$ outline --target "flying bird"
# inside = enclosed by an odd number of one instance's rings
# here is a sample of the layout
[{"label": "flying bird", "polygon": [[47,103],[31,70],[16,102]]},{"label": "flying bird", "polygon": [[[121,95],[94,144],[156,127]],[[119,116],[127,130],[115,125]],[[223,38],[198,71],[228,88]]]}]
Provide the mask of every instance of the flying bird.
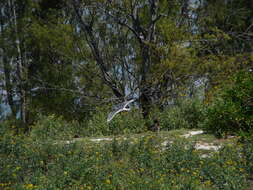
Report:
[{"label": "flying bird", "polygon": [[114,116],[120,112],[125,111],[130,111],[130,109],[129,104],[135,101],[135,99],[131,99],[131,100],[123,102],[123,103],[118,104],[114,106],[113,107],[113,111],[109,113],[108,117],[107,118],[107,122],[110,122],[114,117]]}]

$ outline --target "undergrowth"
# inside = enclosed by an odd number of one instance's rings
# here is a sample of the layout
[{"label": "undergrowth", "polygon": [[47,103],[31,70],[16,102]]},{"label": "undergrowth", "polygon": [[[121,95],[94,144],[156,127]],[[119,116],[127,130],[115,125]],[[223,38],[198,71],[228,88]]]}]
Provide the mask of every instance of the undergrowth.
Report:
[{"label": "undergrowth", "polygon": [[249,71],[245,71],[236,73],[233,77],[230,85],[226,84],[226,86],[218,93],[214,99],[213,103],[209,106],[205,114],[205,120],[203,123],[204,129],[216,135],[219,137],[223,137],[229,135],[238,135],[242,137],[245,137],[252,133],[253,129],[253,73]]},{"label": "undergrowth", "polygon": [[34,141],[33,138],[25,136],[15,136],[1,133],[0,142],[0,189],[22,189],[53,190],[60,189],[58,190],[104,189],[167,189],[180,190],[184,189],[203,190],[222,189],[233,190],[244,189],[248,173],[253,167],[249,164],[252,158],[253,146],[226,147],[209,158],[202,158],[200,153],[194,149],[194,145],[180,140],[170,144],[164,150],[159,146],[161,139],[154,135],[150,135],[134,142],[126,140],[121,142],[114,140],[113,142],[102,144],[83,144],[79,142],[71,144],[59,143],[52,139],[48,141]]}]

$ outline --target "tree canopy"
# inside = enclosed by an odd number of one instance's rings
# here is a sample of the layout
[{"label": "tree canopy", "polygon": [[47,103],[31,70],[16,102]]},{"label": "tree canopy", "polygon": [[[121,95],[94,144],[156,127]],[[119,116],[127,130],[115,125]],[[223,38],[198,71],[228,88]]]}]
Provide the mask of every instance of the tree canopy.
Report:
[{"label": "tree canopy", "polygon": [[91,116],[97,108],[117,102],[132,98],[136,98],[144,119],[150,117],[150,111],[154,106],[162,110],[181,97],[193,97],[199,83],[204,85],[204,99],[208,102],[213,93],[223,81],[228,80],[227,76],[240,70],[252,68],[253,57],[252,53],[253,9],[251,1],[241,0],[212,1],[206,0],[76,0],[53,1],[45,0],[33,1],[5,0],[0,2],[0,53],[1,89],[4,94],[3,99],[10,108],[12,116],[19,118],[22,122],[27,124],[32,123],[36,113],[52,113],[63,116],[70,120],[81,120]]}]

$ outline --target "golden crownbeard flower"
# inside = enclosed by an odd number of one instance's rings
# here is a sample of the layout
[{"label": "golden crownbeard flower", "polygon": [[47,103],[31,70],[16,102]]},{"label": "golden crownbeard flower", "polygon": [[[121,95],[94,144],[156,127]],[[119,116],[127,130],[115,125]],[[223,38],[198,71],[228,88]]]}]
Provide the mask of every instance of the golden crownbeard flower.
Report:
[{"label": "golden crownbeard flower", "polygon": [[26,184],[25,187],[27,189],[33,189],[34,185],[32,184]]}]

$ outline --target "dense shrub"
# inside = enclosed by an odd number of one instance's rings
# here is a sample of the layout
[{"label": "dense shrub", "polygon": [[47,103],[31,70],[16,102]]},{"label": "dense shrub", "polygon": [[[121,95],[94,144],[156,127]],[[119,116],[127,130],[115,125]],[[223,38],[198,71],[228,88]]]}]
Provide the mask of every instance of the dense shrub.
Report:
[{"label": "dense shrub", "polygon": [[15,132],[12,130],[16,128],[16,127],[12,125],[13,124],[8,121],[4,121],[6,122],[1,122],[0,125],[0,136],[3,136],[7,134]]},{"label": "dense shrub", "polygon": [[203,114],[204,108],[204,106],[202,100],[197,98],[187,98],[181,101],[180,100],[179,106],[181,111],[181,115],[188,123],[190,128],[197,128],[202,120],[204,116]]},{"label": "dense shrub", "polygon": [[230,134],[239,134],[248,133],[253,130],[253,72],[238,72],[233,79],[233,83],[229,86],[224,88],[216,98],[213,104],[208,108],[205,116],[206,118],[204,125],[207,130],[217,135],[218,136],[222,136]]},{"label": "dense shrub", "polygon": [[133,110],[130,112],[123,112],[116,115],[108,124],[107,119],[108,112],[102,111],[98,111],[88,120],[80,123],[73,121],[72,122],[64,120],[63,118],[54,115],[46,116],[40,115],[38,120],[32,127],[31,125],[31,130],[30,134],[32,138],[37,139],[69,139],[75,136],[82,137],[94,136],[115,135],[120,135],[134,133],[139,133],[147,130],[145,126],[145,123],[138,111]]},{"label": "dense shrub", "polygon": [[132,110],[129,112],[122,112],[118,114],[108,123],[107,121],[107,117],[108,113],[104,111],[98,112],[95,114],[93,116],[89,121],[87,126],[85,128],[85,133],[93,136],[96,135],[117,135],[134,133],[138,133],[142,132],[146,130],[145,123],[141,115],[138,111],[139,110]]},{"label": "dense shrub", "polygon": [[139,133],[147,131],[149,125],[153,124],[153,119],[155,118],[159,119],[162,130],[167,130],[183,128],[194,128],[198,127],[198,123],[201,119],[203,115],[203,109],[200,101],[193,99],[184,99],[181,103],[164,110],[165,111],[155,110],[151,111],[150,121],[146,121],[143,119],[139,109],[134,109],[129,112],[122,112],[118,114],[108,123],[107,121],[107,117],[110,111],[102,109],[103,110],[98,110],[87,120],[82,122],[68,121],[64,120],[63,117],[59,117],[54,115],[45,116],[40,114],[37,121],[30,127],[31,131],[31,136],[38,139],[66,139],[71,138],[75,136],[83,137],[94,136],[117,135],[130,134],[135,133]]},{"label": "dense shrub", "polygon": [[1,132],[4,133],[2,132],[9,133],[13,133],[11,134],[16,135],[26,133],[29,131],[29,127],[26,125],[24,125],[22,121],[13,117],[8,117],[8,118],[0,122],[0,134]]},{"label": "dense shrub", "polygon": [[31,130],[30,134],[32,138],[41,140],[55,139],[66,139],[73,138],[74,135],[80,132],[78,128],[78,123],[76,122],[69,122],[65,121],[62,117],[58,117],[54,115],[46,116],[40,115],[38,120],[32,127],[31,125]]},{"label": "dense shrub", "polygon": [[203,111],[204,109],[201,100],[192,98],[184,98],[186,99],[181,99],[177,104],[172,106],[168,108],[162,112],[157,111],[154,115],[158,115],[158,116],[160,120],[162,129],[169,130],[173,129],[186,128],[197,128],[199,127],[199,123],[203,120]]},{"label": "dense shrub", "polygon": [[183,116],[181,110],[179,106],[175,106],[168,108],[162,112],[156,112],[156,115],[159,115],[160,124],[162,129],[165,130],[169,130],[183,128],[188,128],[190,127],[188,122],[187,121]]}]

